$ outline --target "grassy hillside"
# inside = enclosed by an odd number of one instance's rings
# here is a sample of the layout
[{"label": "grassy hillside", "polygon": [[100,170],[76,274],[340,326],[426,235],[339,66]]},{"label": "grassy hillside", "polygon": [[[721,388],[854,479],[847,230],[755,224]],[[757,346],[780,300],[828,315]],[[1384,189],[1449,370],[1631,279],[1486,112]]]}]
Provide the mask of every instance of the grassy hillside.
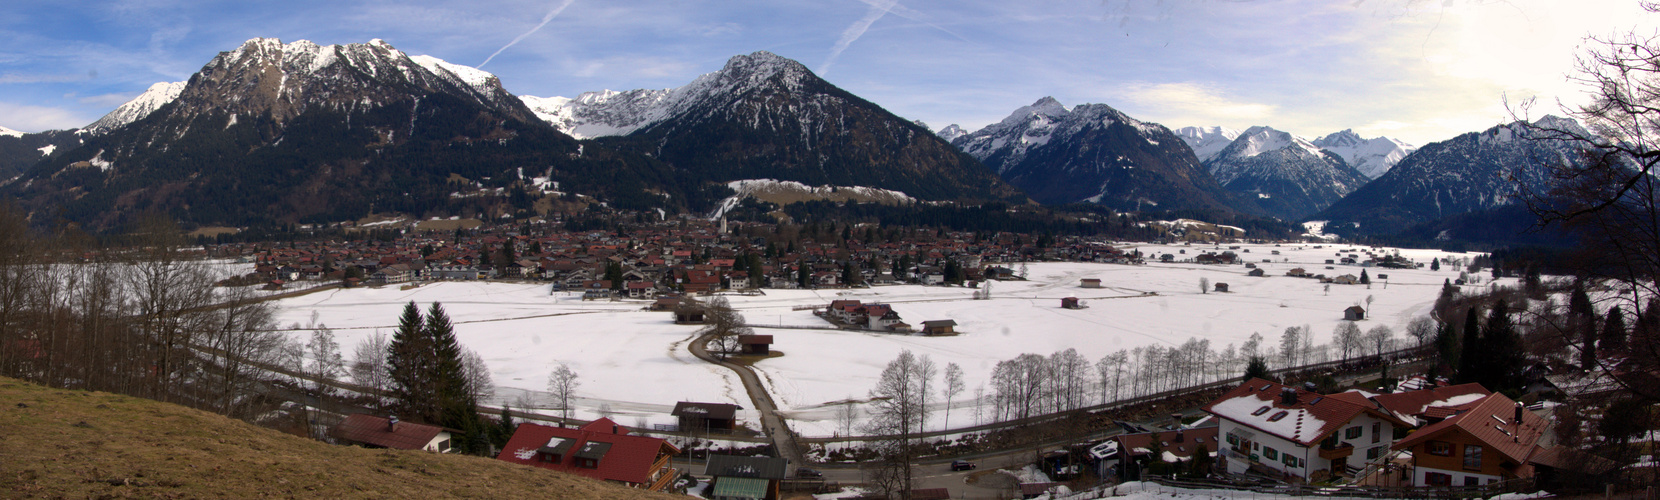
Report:
[{"label": "grassy hillside", "polygon": [[175,405],[107,393],[52,389],[0,376],[0,497],[130,497],[241,498],[264,497],[381,498],[515,497],[590,499],[685,498],[654,494],[571,475],[477,457],[334,446],[250,425],[244,422]]}]

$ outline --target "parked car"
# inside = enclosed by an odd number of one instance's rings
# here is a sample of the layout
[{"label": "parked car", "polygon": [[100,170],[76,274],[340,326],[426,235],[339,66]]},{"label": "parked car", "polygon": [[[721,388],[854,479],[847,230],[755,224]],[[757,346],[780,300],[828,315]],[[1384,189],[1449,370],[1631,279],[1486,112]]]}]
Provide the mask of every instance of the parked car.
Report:
[{"label": "parked car", "polygon": [[798,468],[795,472],[795,477],[800,478],[814,479],[823,478],[823,474],[820,472],[813,469],[805,468]]},{"label": "parked car", "polygon": [[974,469],[978,466],[972,462],[961,460],[951,462],[951,471],[965,471]]}]

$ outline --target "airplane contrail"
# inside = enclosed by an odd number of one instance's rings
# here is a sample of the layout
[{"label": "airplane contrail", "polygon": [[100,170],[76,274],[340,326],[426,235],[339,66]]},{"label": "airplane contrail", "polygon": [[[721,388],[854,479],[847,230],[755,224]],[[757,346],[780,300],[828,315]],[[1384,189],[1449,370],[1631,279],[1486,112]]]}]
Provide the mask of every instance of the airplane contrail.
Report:
[{"label": "airplane contrail", "polygon": [[488,63],[495,57],[507,49],[513,46],[551,22],[560,13],[574,2],[574,0],[564,0],[562,3],[553,9],[543,17],[540,23],[526,32],[518,36],[485,59],[477,68],[481,68]]},{"label": "airplane contrail", "polygon": [[820,76],[825,75],[831,66],[843,51],[855,41],[862,36],[871,25],[892,10],[899,0],[888,0],[870,3],[870,7],[865,16],[855,22],[846,29],[832,49],[830,54],[817,71]]}]

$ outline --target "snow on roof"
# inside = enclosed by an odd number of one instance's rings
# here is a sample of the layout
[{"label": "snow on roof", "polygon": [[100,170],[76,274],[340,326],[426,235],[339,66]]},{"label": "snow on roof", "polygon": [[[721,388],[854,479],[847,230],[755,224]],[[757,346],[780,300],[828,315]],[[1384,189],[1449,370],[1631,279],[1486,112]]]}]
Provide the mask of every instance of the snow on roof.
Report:
[{"label": "snow on roof", "polygon": [[[1312,441],[1311,433],[1325,427],[1325,422],[1315,417],[1305,409],[1284,409],[1276,411],[1270,401],[1265,401],[1253,395],[1243,395],[1217,402],[1209,410],[1216,415],[1239,422],[1286,439],[1298,442]],[[1272,421],[1269,420],[1281,411],[1288,411],[1287,415]],[[1269,408],[1267,412],[1259,412],[1263,408]]]}]

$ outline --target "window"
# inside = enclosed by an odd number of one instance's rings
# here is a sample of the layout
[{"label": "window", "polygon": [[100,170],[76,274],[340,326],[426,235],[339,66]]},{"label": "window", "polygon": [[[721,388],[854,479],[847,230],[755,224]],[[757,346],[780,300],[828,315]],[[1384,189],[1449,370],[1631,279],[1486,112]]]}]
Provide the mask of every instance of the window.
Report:
[{"label": "window", "polygon": [[1226,436],[1226,441],[1227,443],[1236,447],[1238,446],[1240,442],[1239,437],[1232,433],[1228,433]]},{"label": "window", "polygon": [[1379,443],[1381,439],[1381,422],[1374,422],[1372,428],[1372,443]]},{"label": "window", "polygon": [[1452,481],[1451,475],[1442,473],[1428,472],[1425,476],[1425,482],[1427,486],[1450,486]]},{"label": "window", "polygon": [[560,456],[556,454],[548,453],[544,453],[540,455],[542,462],[548,463],[552,463],[556,464],[560,463]]},{"label": "window", "polygon": [[1275,422],[1280,420],[1284,418],[1288,415],[1288,412],[1283,410],[1276,413],[1267,419],[1270,422]]},{"label": "window", "polygon": [[1367,450],[1367,461],[1374,460],[1380,457],[1384,448],[1380,446],[1378,447],[1374,447]]},{"label": "window", "polygon": [[1464,486],[1480,486],[1480,479],[1476,477],[1472,476],[1466,476],[1464,479]]},{"label": "window", "polygon": [[1443,456],[1452,456],[1452,444],[1447,442],[1437,441],[1429,441],[1426,446],[1426,452],[1432,455]]},{"label": "window", "polygon": [[1264,406],[1252,412],[1252,416],[1259,416],[1269,411],[1270,407],[1268,406]]},{"label": "window", "polygon": [[1299,459],[1296,457],[1288,453],[1282,455],[1283,459],[1283,463],[1290,467],[1298,467]]},{"label": "window", "polygon": [[1478,445],[1465,445],[1464,450],[1463,467],[1468,470],[1480,470],[1482,466],[1481,462],[1482,446]]},{"label": "window", "polygon": [[1355,439],[1360,438],[1363,432],[1363,428],[1359,426],[1355,426],[1349,428],[1345,430],[1345,435],[1344,439]]},{"label": "window", "polygon": [[1270,447],[1265,447],[1263,451],[1263,455],[1266,459],[1271,460],[1275,460],[1279,459],[1279,455],[1278,451]]}]

